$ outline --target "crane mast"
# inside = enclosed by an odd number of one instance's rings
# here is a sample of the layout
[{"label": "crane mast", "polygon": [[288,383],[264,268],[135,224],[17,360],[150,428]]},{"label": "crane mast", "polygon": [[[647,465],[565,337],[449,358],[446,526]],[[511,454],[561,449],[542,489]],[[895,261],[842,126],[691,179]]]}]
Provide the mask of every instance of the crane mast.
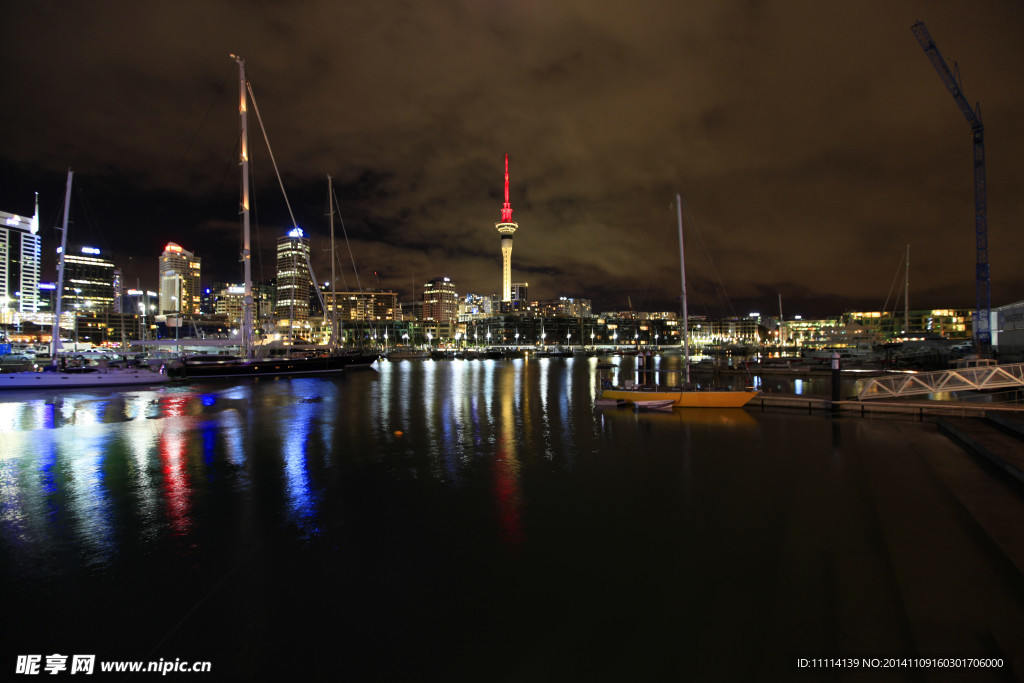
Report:
[{"label": "crane mast", "polygon": [[975,208],[976,264],[976,304],[973,330],[976,353],[982,358],[991,357],[991,291],[988,253],[984,131],[980,114],[980,105],[972,106],[963,94],[960,83],[946,64],[923,22],[918,21],[911,27],[912,31],[944,84],[950,92],[971,128],[973,141]]}]

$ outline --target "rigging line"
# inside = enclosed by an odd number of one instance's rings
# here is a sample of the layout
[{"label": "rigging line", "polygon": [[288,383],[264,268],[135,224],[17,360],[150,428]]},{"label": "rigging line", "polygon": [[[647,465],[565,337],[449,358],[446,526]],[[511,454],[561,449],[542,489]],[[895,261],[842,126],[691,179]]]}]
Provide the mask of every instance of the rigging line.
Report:
[{"label": "rigging line", "polygon": [[112,251],[100,229],[100,225],[92,206],[90,202],[90,196],[81,183],[76,183],[73,189],[73,194],[78,200],[82,208],[83,220],[82,225],[89,231],[88,240],[81,235],[77,235],[74,242],[81,246],[87,245],[89,241],[95,240],[102,250],[108,254]]},{"label": "rigging line", "polygon": [[194,149],[196,140],[214,108],[227,91],[226,85],[232,78],[232,74],[237,73],[237,68],[234,64],[227,68],[226,74],[219,87],[215,89],[214,94],[206,111],[195,130],[191,139],[188,145],[179,159],[175,167],[178,171],[183,167],[185,161]]},{"label": "rigging line", "polygon": [[[341,274],[343,283],[343,291],[348,291],[347,279],[346,279],[342,262],[337,256],[337,251],[336,246],[331,245],[324,248],[323,252],[330,252],[330,257],[331,265],[338,265],[337,272]],[[329,205],[327,211],[324,215],[327,216],[331,215],[333,204],[333,199],[329,196],[327,199]],[[336,274],[335,281],[330,283],[332,288],[336,290]]]},{"label": "rigging line", "polygon": [[266,131],[262,121],[250,82],[246,80],[246,87],[253,105],[253,109],[256,114],[257,119],[267,147],[269,156],[285,202],[294,229],[298,227],[280,175],[276,160],[272,151]]},{"label": "rigging line", "polygon": [[338,209],[339,222],[340,222],[344,238],[349,252],[354,274],[356,278],[357,285],[359,293],[362,293],[362,289],[361,284],[351,248],[340,207],[340,203],[337,199],[335,191],[333,199]]},{"label": "rigging line", "polygon": [[[719,297],[719,302],[723,311],[736,317],[736,313],[718,271],[710,257],[710,253],[705,243],[701,232],[689,209],[687,202],[683,199],[683,210],[688,223],[692,228],[705,259],[714,277],[713,285],[717,284],[718,288],[715,293],[720,292]],[[721,304],[723,295],[727,306]]]},{"label": "rigging line", "polygon": [[[893,294],[893,292],[896,288],[899,276],[903,269],[903,256],[901,255],[899,264],[896,270],[890,289],[883,306],[883,313],[887,313],[889,301]],[[898,293],[894,302],[894,311],[900,300]],[[892,325],[895,325],[894,320]]]},{"label": "rigging line", "polygon": [[343,286],[346,291],[348,291],[347,279],[344,271],[343,264],[336,252],[333,256],[336,264],[339,268],[339,272],[341,273],[343,282]]}]

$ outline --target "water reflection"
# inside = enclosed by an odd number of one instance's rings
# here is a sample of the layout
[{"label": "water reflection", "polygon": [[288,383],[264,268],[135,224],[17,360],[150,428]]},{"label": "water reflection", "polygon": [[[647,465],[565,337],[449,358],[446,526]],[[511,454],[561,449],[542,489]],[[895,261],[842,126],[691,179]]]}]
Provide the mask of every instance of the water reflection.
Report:
[{"label": "water reflection", "polygon": [[62,444],[61,452],[74,451],[74,456],[64,459],[69,477],[69,506],[86,564],[99,566],[108,563],[116,549],[110,516],[111,505],[104,479],[104,444],[108,435],[101,429],[81,429],[76,435],[62,434],[65,438],[74,439],[73,449]]},{"label": "water reflection", "polygon": [[168,519],[174,535],[183,536],[191,529],[190,506],[191,491],[189,477],[186,466],[186,447],[189,435],[190,421],[184,418],[186,407],[191,397],[179,394],[165,397],[161,402],[162,412],[166,421],[159,440],[159,452],[163,478],[163,490]]},{"label": "water reflection", "polygon": [[[322,396],[319,392],[320,384],[314,380],[294,380],[290,388],[294,393],[295,403],[285,410],[279,423],[288,509],[290,521],[302,530],[303,538],[307,539],[320,533],[318,522],[317,497],[314,492],[309,471],[310,435],[312,428],[323,412]],[[328,400],[327,407],[334,404]]]},{"label": "water reflection", "polygon": [[518,553],[524,537],[524,531],[520,512],[522,500],[519,488],[519,476],[520,466],[516,428],[516,404],[519,392],[518,379],[521,373],[515,373],[511,386],[506,386],[500,391],[501,411],[498,427],[499,432],[496,450],[493,460],[494,478],[494,490],[502,536],[508,551],[514,555]]},{"label": "water reflection", "polygon": [[242,527],[256,515],[280,515],[307,541],[325,533],[324,504],[343,471],[357,461],[381,462],[391,477],[435,480],[452,491],[485,484],[495,528],[507,553],[518,554],[529,539],[524,488],[533,468],[573,470],[590,454],[601,451],[612,427],[624,436],[631,430],[667,424],[731,428],[749,426],[754,420],[744,411],[677,411],[666,414],[639,414],[632,411],[594,411],[592,403],[599,373],[591,359],[384,362],[379,370],[332,381],[313,379],[198,384],[137,391],[107,391],[0,398],[0,505],[5,543],[44,548],[67,527],[74,533],[67,541],[96,566],[111,562],[126,541],[144,546],[173,539],[178,552],[191,552],[213,509],[233,509]]}]

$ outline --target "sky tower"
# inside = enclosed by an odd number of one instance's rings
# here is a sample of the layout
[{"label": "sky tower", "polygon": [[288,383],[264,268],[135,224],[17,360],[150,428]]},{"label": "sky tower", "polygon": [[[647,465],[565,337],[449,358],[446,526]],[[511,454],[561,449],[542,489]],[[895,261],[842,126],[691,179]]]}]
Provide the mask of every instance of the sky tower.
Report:
[{"label": "sky tower", "polygon": [[501,221],[495,224],[501,238],[502,264],[502,302],[511,302],[511,256],[513,241],[513,234],[518,228],[517,223],[512,222],[512,210],[509,200],[509,186],[508,157],[506,153],[505,157],[504,202],[501,212]]}]

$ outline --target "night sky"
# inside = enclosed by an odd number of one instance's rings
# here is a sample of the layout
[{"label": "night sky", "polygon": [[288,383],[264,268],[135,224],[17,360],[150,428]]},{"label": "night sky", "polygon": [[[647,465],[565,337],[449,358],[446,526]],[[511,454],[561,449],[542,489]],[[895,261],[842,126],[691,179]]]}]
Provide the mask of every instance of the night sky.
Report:
[{"label": "night sky", "polygon": [[[531,298],[586,297],[597,310],[676,310],[680,285],[673,195],[680,191],[688,208],[687,253],[691,312],[712,315],[777,313],[780,293],[786,317],[894,308],[903,288],[902,260],[910,244],[910,308],[974,306],[974,206],[971,130],[910,30],[916,19],[924,21],[948,64],[959,63],[967,98],[981,103],[986,143],[993,306],[1024,299],[1024,87],[1024,4],[1017,2],[651,2],[480,0],[340,2],[4,2],[0,79],[6,102],[0,110],[0,210],[30,215],[38,190],[50,278],[67,168],[76,171],[69,241],[111,251],[130,283],[155,288],[158,255],[170,240],[203,257],[203,282],[239,279],[237,66],[228,53],[241,54],[298,224],[312,236],[318,279],[328,278],[327,174],[332,175],[362,287],[396,288],[404,299],[431,277],[449,276],[459,292],[499,293],[502,271],[497,223],[502,203],[504,154],[509,154],[515,237],[512,281],[529,281]],[[254,277],[273,277],[275,240],[292,226],[255,118],[250,117],[255,183]],[[339,286],[357,287],[347,250],[341,240]]]}]

